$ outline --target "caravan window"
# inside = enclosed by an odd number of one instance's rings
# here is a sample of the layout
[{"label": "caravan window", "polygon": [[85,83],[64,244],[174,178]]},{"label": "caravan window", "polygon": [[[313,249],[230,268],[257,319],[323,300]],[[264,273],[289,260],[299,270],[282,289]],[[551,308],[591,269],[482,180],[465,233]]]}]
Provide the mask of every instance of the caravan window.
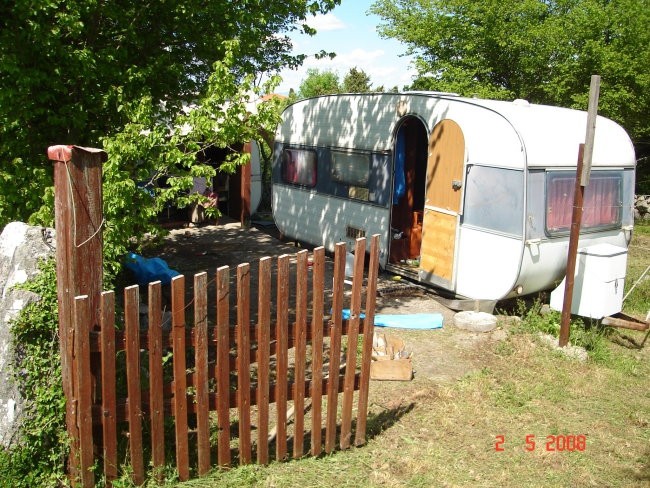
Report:
[{"label": "caravan window", "polygon": [[463,223],[467,225],[499,233],[511,235],[522,235],[523,196],[523,171],[501,168],[473,165],[467,168]]},{"label": "caravan window", "polygon": [[331,167],[331,176],[332,180],[338,182],[355,186],[367,187],[369,182],[371,157],[370,153],[356,153],[332,150],[331,155],[332,164]]},{"label": "caravan window", "polygon": [[[589,184],[585,189],[581,230],[593,230],[617,227],[621,225],[622,207],[622,172],[608,171],[592,172]],[[559,235],[568,233],[571,225],[573,200],[575,183],[575,176],[574,172],[549,171],[546,177],[546,230],[549,235]]]},{"label": "caravan window", "polygon": [[311,150],[291,149],[284,149],[282,156],[282,180],[286,183],[294,184],[311,187],[315,187],[317,179],[317,157],[316,152]]}]

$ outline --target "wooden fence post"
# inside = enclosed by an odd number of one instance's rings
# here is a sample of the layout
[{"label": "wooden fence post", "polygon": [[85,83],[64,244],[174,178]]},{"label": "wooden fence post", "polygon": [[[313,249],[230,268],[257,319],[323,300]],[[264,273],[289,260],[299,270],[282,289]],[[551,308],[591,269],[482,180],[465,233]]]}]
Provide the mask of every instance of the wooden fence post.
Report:
[{"label": "wooden fence post", "polygon": [[76,296],[87,295],[92,328],[99,329],[100,296],[102,287],[102,246],[101,231],[103,224],[102,201],[102,164],[107,158],[106,152],[97,149],[58,145],[49,147],[47,153],[54,166],[55,198],[55,227],[57,236],[56,257],[58,306],[59,310],[59,331],[64,395],[66,399],[66,422],[71,441],[71,449],[69,461],[69,474],[74,481],[78,479],[79,436],[76,406],[78,395],[77,386],[74,379],[75,363],[74,338],[74,301]]},{"label": "wooden fence post", "polygon": [[251,188],[252,166],[252,142],[248,142],[244,144],[243,151],[251,156],[251,160],[247,163],[241,166],[240,167],[241,176],[240,189],[240,198],[241,202],[240,215],[240,225],[243,227],[250,227],[251,205]]}]

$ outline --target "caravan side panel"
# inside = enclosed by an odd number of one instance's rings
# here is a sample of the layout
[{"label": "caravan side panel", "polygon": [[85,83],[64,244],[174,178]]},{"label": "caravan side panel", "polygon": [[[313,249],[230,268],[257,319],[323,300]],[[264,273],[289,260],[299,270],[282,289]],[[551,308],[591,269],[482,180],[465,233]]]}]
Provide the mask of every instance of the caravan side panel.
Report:
[{"label": "caravan side panel", "polygon": [[519,270],[519,258],[522,246],[521,239],[487,232],[483,230],[468,228],[462,228],[460,232],[459,247],[459,256],[463,257],[458,261],[457,284],[456,294],[467,297],[494,300],[500,299],[509,294],[512,289]]},{"label": "caravan side panel", "polygon": [[324,246],[328,250],[333,252],[337,242],[346,242],[351,250],[356,237],[356,231],[362,231],[367,236],[380,233],[380,264],[385,267],[387,256],[387,229],[389,225],[389,209],[361,202],[315,193],[317,192],[274,183],[272,195],[275,221],[278,228],[286,237]]}]

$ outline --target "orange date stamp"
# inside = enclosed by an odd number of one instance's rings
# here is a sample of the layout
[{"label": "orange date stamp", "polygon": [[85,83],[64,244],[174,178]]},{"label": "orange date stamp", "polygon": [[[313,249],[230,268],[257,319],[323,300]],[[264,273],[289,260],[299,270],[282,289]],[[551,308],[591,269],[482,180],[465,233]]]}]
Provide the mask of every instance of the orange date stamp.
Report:
[{"label": "orange date stamp", "polygon": [[[537,449],[543,449],[549,452],[585,452],[587,445],[586,435],[582,434],[554,435],[547,435],[545,439],[539,440],[532,434],[527,434],[524,439],[524,449],[529,452],[535,451]],[[505,450],[506,439],[504,435],[496,435],[494,446],[496,452],[501,452]]]}]

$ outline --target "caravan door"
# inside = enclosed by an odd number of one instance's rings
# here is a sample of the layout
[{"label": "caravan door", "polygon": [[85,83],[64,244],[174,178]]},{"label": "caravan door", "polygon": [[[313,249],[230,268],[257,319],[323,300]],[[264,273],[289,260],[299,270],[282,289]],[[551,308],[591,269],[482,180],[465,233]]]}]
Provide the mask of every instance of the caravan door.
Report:
[{"label": "caravan door", "polygon": [[454,282],[454,260],[456,245],[456,239],[462,191],[463,171],[465,156],[465,140],[460,126],[452,120],[443,120],[435,126],[429,138],[421,253],[419,275],[420,280],[453,290]]}]

